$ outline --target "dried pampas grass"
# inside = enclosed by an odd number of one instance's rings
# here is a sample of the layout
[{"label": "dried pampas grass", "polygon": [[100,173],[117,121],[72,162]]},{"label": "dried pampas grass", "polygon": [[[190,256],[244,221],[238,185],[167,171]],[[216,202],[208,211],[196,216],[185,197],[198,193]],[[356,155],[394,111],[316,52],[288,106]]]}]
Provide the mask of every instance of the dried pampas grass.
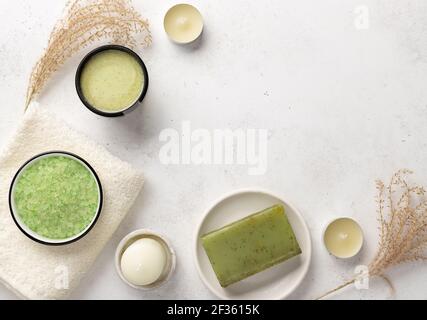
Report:
[{"label": "dried pampas grass", "polygon": [[146,47],[151,44],[152,39],[147,20],[143,19],[140,15],[132,6],[129,0],[72,0],[67,5],[65,17],[58,22],[50,35],[48,44],[42,56],[34,67],[31,74],[27,91],[25,109],[26,109],[35,96],[39,94],[51,76],[66,60],[86,46],[96,41],[103,39],[111,39],[114,43],[124,45],[133,48],[138,45],[136,34],[142,35],[142,45]]},{"label": "dried pampas grass", "polygon": [[[413,172],[404,169],[395,173],[387,186],[381,181],[377,181],[378,197],[377,195],[378,211],[379,233],[379,243],[377,252],[368,267],[370,277],[381,277],[388,283],[393,290],[392,284],[385,274],[388,269],[394,266],[411,261],[416,261],[427,260],[426,250],[427,248],[427,201],[425,197],[426,190],[423,187],[415,185],[410,185],[407,181],[407,176]],[[329,291],[317,299],[323,298],[355,282],[357,279],[351,279],[338,287]]]}]

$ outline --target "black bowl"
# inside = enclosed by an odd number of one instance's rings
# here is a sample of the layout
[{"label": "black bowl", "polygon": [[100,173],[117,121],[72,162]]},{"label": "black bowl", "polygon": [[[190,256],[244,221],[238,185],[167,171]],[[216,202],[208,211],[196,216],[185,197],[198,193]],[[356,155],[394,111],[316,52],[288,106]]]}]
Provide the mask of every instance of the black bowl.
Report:
[{"label": "black bowl", "polygon": [[[147,69],[143,61],[137,53],[130,49],[126,47],[119,45],[104,45],[93,50],[86,55],[80,63],[77,69],[75,79],[75,84],[78,96],[83,103],[88,109],[97,114],[102,116],[109,117],[115,117],[122,116],[127,113],[135,109],[143,100],[146,94],[148,89],[149,79]],[[144,78],[144,85],[141,93],[138,99],[131,105],[125,109],[121,111],[117,112],[105,112],[98,109],[87,101],[82,91],[80,82],[81,76],[83,69],[88,61],[95,55],[106,50],[117,50],[125,52],[129,54],[134,57],[141,67],[143,72]]]}]

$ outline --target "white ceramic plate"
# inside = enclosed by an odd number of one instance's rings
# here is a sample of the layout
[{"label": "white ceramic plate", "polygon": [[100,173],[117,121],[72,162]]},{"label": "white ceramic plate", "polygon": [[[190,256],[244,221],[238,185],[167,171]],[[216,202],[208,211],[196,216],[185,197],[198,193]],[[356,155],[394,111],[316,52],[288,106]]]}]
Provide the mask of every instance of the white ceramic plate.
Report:
[{"label": "white ceramic plate", "polygon": [[[300,213],[286,201],[268,192],[252,190],[244,190],[236,192],[221,199],[208,209],[196,231],[195,240],[195,257],[196,267],[204,284],[218,297],[224,299],[284,299],[297,288],[304,278],[308,270],[311,259],[311,240],[309,231]],[[201,243],[200,237],[208,232],[215,230],[255,212],[276,204],[283,204],[289,221],[291,224],[301,248],[302,254],[229,286],[225,288],[221,288]]]}]

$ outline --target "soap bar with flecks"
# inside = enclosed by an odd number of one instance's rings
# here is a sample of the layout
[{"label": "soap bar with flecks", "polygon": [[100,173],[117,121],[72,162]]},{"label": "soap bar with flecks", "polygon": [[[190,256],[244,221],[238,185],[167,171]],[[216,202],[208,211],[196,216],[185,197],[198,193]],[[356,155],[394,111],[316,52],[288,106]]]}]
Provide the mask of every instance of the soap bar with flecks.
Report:
[{"label": "soap bar with flecks", "polygon": [[226,287],[232,284],[277,264],[300,254],[301,250],[291,226],[285,214],[284,206],[280,205],[276,205],[225,226],[202,236],[202,244],[206,252],[215,273],[222,287]]}]

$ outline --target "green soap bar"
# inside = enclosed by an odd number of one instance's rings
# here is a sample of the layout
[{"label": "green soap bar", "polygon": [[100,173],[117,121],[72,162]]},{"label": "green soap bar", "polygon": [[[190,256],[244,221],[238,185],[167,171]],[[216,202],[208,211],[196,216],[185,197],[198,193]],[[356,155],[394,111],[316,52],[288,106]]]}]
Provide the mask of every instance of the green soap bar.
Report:
[{"label": "green soap bar", "polygon": [[215,273],[222,287],[226,287],[241,280],[295,256],[301,253],[301,250],[291,226],[285,214],[284,206],[280,205],[276,205],[268,208],[202,236],[202,243]]}]

